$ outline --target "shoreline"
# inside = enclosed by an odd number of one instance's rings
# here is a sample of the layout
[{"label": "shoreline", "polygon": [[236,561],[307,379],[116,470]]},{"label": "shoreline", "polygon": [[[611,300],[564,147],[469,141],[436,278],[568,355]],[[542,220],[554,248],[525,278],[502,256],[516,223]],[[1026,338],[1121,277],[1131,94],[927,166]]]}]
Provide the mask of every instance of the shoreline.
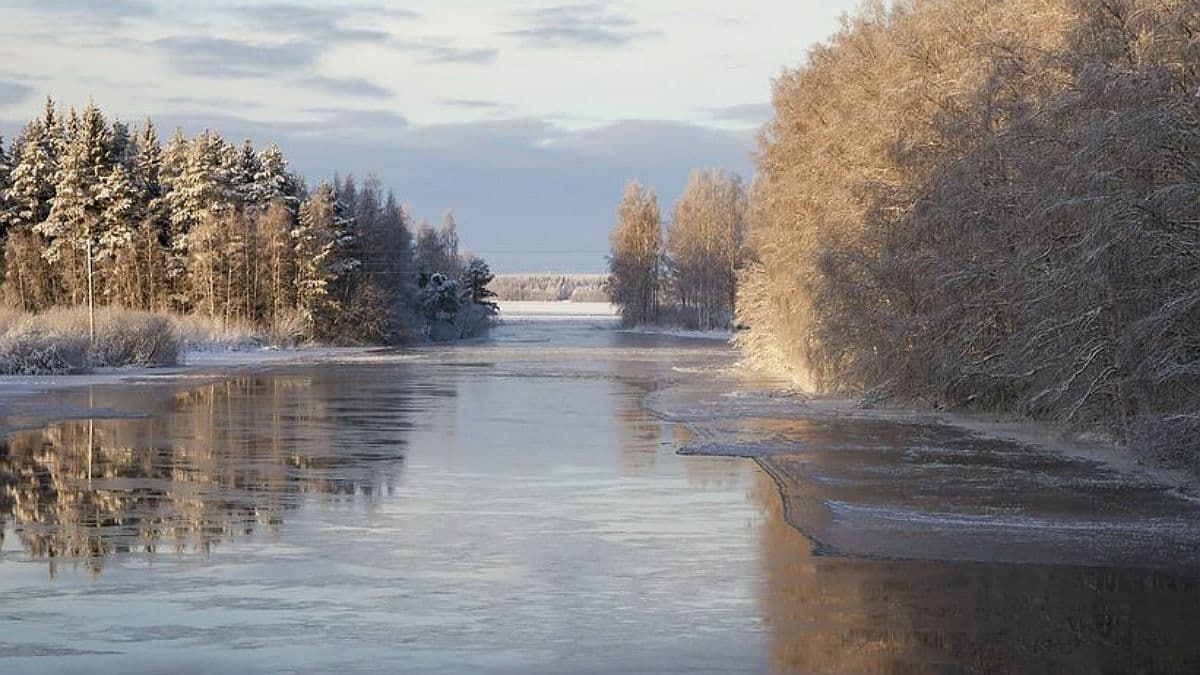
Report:
[{"label": "shoreline", "polygon": [[973,413],[893,406],[860,408],[854,399],[811,397],[803,405],[817,412],[841,417],[936,424],[967,431],[978,436],[1005,440],[1020,444],[1042,448],[1066,456],[1089,460],[1105,465],[1122,474],[1141,477],[1177,491],[1187,499],[1200,499],[1200,477],[1184,468],[1171,467],[1148,458],[1139,457],[1128,448],[1103,435],[1068,431],[1050,421],[1040,421],[1002,413]]},{"label": "shoreline", "polygon": [[[165,367],[136,367],[102,368],[90,373],[73,375],[0,375],[0,438],[16,431],[38,428],[74,417],[69,409],[55,410],[38,406],[21,406],[33,402],[39,397],[56,392],[90,387],[164,385],[177,384],[189,381],[201,382],[230,377],[238,374],[261,372],[272,368],[311,363],[318,363],[392,349],[384,346],[359,347],[307,347],[287,349],[261,348],[250,350],[218,350],[202,349],[185,352],[179,364]],[[11,424],[14,418],[22,420],[17,424]]]}]

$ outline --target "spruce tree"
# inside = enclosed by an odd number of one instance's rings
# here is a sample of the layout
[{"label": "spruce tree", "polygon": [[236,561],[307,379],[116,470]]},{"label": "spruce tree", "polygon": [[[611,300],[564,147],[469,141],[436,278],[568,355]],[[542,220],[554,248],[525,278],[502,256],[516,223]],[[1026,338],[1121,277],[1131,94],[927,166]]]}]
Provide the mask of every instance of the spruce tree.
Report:
[{"label": "spruce tree", "polygon": [[111,136],[107,124],[98,108],[90,103],[80,118],[72,111],[74,132],[68,137],[66,148],[55,177],[56,190],[48,218],[34,227],[35,231],[47,240],[42,255],[56,268],[74,305],[85,302],[88,285],[88,257],[100,234],[103,206],[100,194],[108,168]]},{"label": "spruce tree", "polygon": [[286,159],[277,144],[271,144],[261,152],[258,159],[259,169],[254,178],[254,202],[262,206],[278,200],[282,201],[285,205],[294,210],[299,205],[299,198],[302,191],[298,179],[290,172]]},{"label": "spruce tree", "polygon": [[296,265],[296,281],[297,308],[307,327],[308,337],[315,339],[324,339],[336,335],[338,314],[342,308],[335,292],[339,279],[349,271],[357,267],[359,261],[348,258],[343,254],[353,240],[348,231],[348,222],[332,185],[327,181],[321,183],[300,208],[297,227],[292,232]]},{"label": "spruce tree", "polygon": [[144,306],[147,302],[144,298],[143,267],[140,263],[138,241],[140,235],[141,209],[144,201],[132,176],[124,164],[118,163],[106,175],[99,194],[102,207],[100,232],[96,248],[96,259],[104,280],[104,295],[110,303],[134,307]]},{"label": "spruce tree", "polygon": [[188,283],[184,276],[192,249],[191,231],[204,220],[206,227],[205,242],[219,240],[219,235],[210,230],[220,227],[219,222],[233,207],[231,184],[225,141],[218,135],[206,129],[187,145],[186,158],[171,181],[171,188],[166,197],[171,225],[170,246],[167,263],[168,273],[173,289],[172,299],[177,309],[184,310],[205,305],[213,306],[212,298],[196,297],[196,289],[209,288],[211,284]]},{"label": "spruce tree", "polygon": [[132,176],[139,201],[137,212],[140,217],[139,230],[136,242],[138,265],[141,269],[140,276],[145,287],[142,291],[144,307],[150,311],[165,305],[166,291],[165,247],[169,244],[170,222],[162,179],[164,156],[153,121],[147,117],[138,135],[137,151],[132,170]]},{"label": "spruce tree", "polygon": [[28,123],[21,137],[20,154],[11,173],[6,223],[4,295],[9,304],[31,311],[47,308],[57,300],[57,289],[51,271],[42,255],[42,240],[32,229],[48,217],[55,192],[55,175],[57,171],[57,123],[52,106],[48,105],[46,114],[41,119]]},{"label": "spruce tree", "polygon": [[11,161],[5,148],[3,136],[0,134],[0,245],[2,245],[7,231],[9,215],[9,190],[11,186],[11,176],[12,170]]}]

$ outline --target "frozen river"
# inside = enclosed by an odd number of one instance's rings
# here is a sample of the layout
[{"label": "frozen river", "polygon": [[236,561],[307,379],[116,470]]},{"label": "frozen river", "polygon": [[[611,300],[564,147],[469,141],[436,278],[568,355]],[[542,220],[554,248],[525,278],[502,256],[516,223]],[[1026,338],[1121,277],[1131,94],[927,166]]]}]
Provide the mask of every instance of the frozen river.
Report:
[{"label": "frozen river", "polygon": [[[561,672],[1091,672],[1099,669],[1200,672],[1200,573],[1196,506],[1184,497],[1094,465],[929,428],[864,422],[800,410],[798,401],[737,373],[735,353],[723,342],[618,332],[606,316],[551,321],[541,316],[500,326],[490,339],[452,346],[363,354],[198,382],[150,382],[45,393],[38,409],[58,409],[72,420],[9,434],[0,454],[0,671],[16,673]],[[713,452],[776,456],[766,472],[750,459],[709,456]]]}]

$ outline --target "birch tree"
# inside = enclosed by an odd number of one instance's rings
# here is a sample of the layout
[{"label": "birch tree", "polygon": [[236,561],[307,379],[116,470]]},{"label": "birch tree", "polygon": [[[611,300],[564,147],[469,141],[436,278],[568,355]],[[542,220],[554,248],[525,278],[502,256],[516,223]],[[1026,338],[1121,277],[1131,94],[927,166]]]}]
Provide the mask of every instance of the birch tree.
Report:
[{"label": "birch tree", "polygon": [[619,305],[623,323],[627,325],[651,324],[658,320],[659,280],[662,250],[662,225],[656,194],[632,180],[627,186],[617,211],[617,223],[610,236],[611,243],[609,292],[612,302]]}]

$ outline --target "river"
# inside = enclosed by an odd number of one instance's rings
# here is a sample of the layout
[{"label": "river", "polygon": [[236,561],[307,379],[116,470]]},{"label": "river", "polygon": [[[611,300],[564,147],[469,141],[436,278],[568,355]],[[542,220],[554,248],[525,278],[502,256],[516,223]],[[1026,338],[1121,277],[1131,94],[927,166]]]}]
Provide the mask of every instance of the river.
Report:
[{"label": "river", "polygon": [[197,380],[149,380],[48,392],[38,402],[67,420],[10,433],[0,450],[0,668],[11,673],[606,672],[1200,672],[1200,511],[1188,496],[1094,462],[906,420],[889,422],[813,410],[774,383],[741,373],[734,350],[718,341],[619,332],[604,318],[507,321],[487,339],[456,345],[364,353]]}]

